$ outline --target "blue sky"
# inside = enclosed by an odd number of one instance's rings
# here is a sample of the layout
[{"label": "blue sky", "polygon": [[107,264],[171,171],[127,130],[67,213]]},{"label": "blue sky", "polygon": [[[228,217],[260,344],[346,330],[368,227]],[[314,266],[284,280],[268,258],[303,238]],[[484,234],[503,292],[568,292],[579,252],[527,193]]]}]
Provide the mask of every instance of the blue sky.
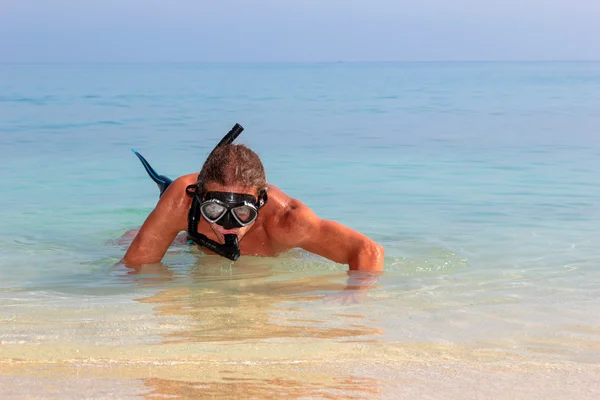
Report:
[{"label": "blue sky", "polygon": [[600,60],[600,0],[361,0],[256,0],[252,1],[232,0],[0,0],[0,62],[174,62],[265,61],[411,61],[448,60]]}]

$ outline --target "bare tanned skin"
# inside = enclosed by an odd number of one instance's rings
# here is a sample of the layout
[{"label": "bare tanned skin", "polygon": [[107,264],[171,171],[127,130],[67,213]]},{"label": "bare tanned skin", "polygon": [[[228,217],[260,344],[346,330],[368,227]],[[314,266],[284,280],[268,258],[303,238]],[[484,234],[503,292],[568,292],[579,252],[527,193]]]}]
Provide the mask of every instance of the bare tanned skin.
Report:
[{"label": "bare tanned skin", "polygon": [[[338,263],[349,265],[349,270],[378,271],[383,270],[384,248],[362,234],[333,221],[321,219],[308,207],[298,200],[292,198],[276,187],[268,184],[268,203],[260,209],[258,218],[249,226],[228,230],[219,225],[208,222],[202,217],[197,231],[220,243],[224,242],[224,234],[232,233],[238,236],[241,255],[268,256],[276,256],[295,248],[300,248]],[[128,266],[133,266],[160,262],[179,233],[188,229],[188,214],[193,198],[186,194],[186,186],[197,183],[197,174],[189,174],[176,179],[161,196],[155,208],[150,214],[138,232],[121,262]],[[225,186],[212,182],[205,182],[205,191],[218,191],[250,194],[257,197],[256,189],[240,186]],[[207,253],[211,253],[208,249],[200,248]]]}]

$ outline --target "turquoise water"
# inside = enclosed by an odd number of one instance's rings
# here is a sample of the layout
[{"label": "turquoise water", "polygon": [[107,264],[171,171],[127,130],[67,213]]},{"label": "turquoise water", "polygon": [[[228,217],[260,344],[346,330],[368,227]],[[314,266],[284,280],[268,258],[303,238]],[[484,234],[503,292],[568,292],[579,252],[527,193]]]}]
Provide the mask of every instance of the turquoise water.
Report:
[{"label": "turquoise water", "polygon": [[[429,365],[450,362],[477,368],[502,365],[589,368],[600,362],[600,175],[600,63],[211,64],[158,64],[0,65],[0,171],[3,178],[0,201],[0,366],[2,387],[8,397],[49,393],[65,399],[82,387],[102,398],[108,386],[121,397],[194,392],[197,383],[214,397],[237,390],[252,396],[380,395],[393,398],[407,362]],[[347,305],[329,301],[346,283],[345,267],[297,250],[276,259],[242,258],[236,264],[198,254],[191,248],[173,246],[161,264],[137,272],[115,265],[127,248],[114,242],[127,230],[141,225],[156,203],[158,191],[130,149],[139,150],[161,174],[173,177],[197,171],[213,146],[237,121],[246,128],[239,141],[252,147],[263,158],[269,181],[310,206],[319,214],[367,234],[386,248],[385,274],[360,303]],[[243,375],[242,365],[256,365],[251,376]],[[330,369],[339,359],[348,361],[345,368]]]}]

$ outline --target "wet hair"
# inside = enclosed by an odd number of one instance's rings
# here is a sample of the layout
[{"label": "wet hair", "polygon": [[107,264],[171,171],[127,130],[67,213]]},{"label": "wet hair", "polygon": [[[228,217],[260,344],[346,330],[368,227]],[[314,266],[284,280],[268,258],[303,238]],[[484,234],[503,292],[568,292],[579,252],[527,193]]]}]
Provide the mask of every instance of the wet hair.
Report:
[{"label": "wet hair", "polygon": [[[257,194],[267,186],[265,170],[261,160],[257,154],[246,146],[242,144],[228,144],[217,148],[206,160],[199,175],[199,179],[205,184],[208,182],[214,182],[224,186],[235,185],[254,188]],[[206,190],[203,186],[202,190]]]}]

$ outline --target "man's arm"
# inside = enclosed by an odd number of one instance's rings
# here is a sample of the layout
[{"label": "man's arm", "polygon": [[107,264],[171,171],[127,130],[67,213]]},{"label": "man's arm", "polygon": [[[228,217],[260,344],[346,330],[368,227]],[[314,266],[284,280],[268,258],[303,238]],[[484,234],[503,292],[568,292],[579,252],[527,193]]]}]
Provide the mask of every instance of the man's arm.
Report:
[{"label": "man's arm", "polygon": [[384,254],[383,247],[364,235],[339,223],[319,218],[310,208],[295,199],[290,205],[283,222],[287,237],[293,247],[298,247],[329,259],[335,262],[349,265],[349,270],[378,271],[383,270]]},{"label": "man's arm", "polygon": [[182,180],[178,179],[173,182],[160,198],[155,208],[149,215],[142,226],[128,249],[121,262],[128,266],[135,266],[160,262],[166,253],[169,247],[179,232],[185,228],[185,223],[187,215],[186,199],[185,190],[186,185]]}]

